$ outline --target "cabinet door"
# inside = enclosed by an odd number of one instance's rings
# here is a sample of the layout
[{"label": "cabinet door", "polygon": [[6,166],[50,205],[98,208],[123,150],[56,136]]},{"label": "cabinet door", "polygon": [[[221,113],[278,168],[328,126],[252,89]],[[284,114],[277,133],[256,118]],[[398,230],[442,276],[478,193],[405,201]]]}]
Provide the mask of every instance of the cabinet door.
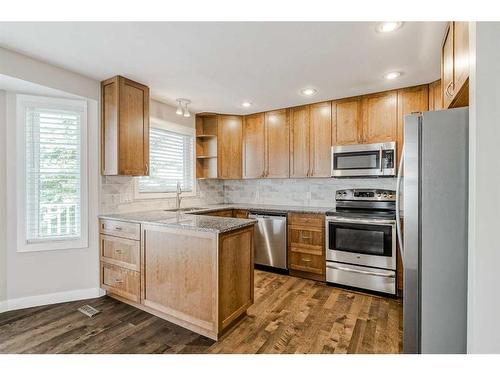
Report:
[{"label": "cabinet door", "polygon": [[219,116],[218,121],[218,177],[222,179],[241,179],[242,175],[242,118],[239,116]]},{"label": "cabinet door", "polygon": [[452,91],[454,96],[458,93],[469,76],[469,31],[468,22],[454,22],[453,32],[454,36],[454,58],[453,62],[454,76],[454,82]]},{"label": "cabinet door", "polygon": [[331,102],[321,103],[310,105],[310,162],[311,166],[310,175],[312,177],[331,177],[331,150],[332,128],[332,106]]},{"label": "cabinet door", "polygon": [[119,166],[118,171],[120,175],[132,175],[137,176],[149,174],[149,89],[145,86],[120,76],[119,83],[119,153]]},{"label": "cabinet door", "polygon": [[427,84],[419,86],[398,90],[397,94],[398,112],[398,128],[397,126],[398,133],[396,150],[397,149],[397,161],[399,164],[399,159],[401,154],[404,137],[404,117],[414,112],[423,112],[428,110],[429,100],[429,88]]},{"label": "cabinet door", "polygon": [[436,81],[429,84],[429,111],[434,111],[441,110],[442,108],[442,100],[441,79]]},{"label": "cabinet door", "polygon": [[442,74],[441,78],[442,84],[443,107],[446,109],[449,108],[453,98],[452,94],[454,75],[454,65],[453,67],[454,53],[453,47],[454,31],[453,22],[450,22],[445,38],[442,49]]},{"label": "cabinet door", "polygon": [[361,102],[360,98],[351,98],[335,101],[331,106],[335,105],[336,112],[335,121],[333,122],[332,145],[347,145],[361,143],[360,135],[361,125]]},{"label": "cabinet door", "polygon": [[303,106],[290,109],[290,177],[308,177],[310,173],[310,145],[309,120],[310,106]]},{"label": "cabinet door", "polygon": [[290,174],[289,171],[289,157],[290,153],[289,136],[289,132],[288,109],[283,109],[274,111],[266,112],[265,116],[266,130],[266,162],[267,168],[265,173],[265,177],[270,178],[288,178]]},{"label": "cabinet door", "polygon": [[372,143],[396,141],[397,139],[397,91],[390,91],[364,96],[363,99],[363,143]]},{"label": "cabinet door", "polygon": [[260,178],[264,177],[265,169],[265,118],[263,113],[245,116],[243,127],[243,178]]}]

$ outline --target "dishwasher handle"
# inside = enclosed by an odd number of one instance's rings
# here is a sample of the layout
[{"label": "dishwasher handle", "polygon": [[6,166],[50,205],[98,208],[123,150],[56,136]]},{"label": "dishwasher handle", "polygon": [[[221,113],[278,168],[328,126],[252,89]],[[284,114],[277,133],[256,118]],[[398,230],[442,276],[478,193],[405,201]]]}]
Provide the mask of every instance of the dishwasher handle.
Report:
[{"label": "dishwasher handle", "polygon": [[274,219],[279,220],[286,220],[286,213],[278,213],[258,212],[249,212],[249,218],[257,219],[258,218]]}]

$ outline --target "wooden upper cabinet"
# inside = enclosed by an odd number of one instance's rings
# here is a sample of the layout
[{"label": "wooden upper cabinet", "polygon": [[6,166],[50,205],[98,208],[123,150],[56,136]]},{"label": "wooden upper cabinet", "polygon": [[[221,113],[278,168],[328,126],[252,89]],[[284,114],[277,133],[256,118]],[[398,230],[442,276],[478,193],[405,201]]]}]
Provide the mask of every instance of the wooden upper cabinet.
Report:
[{"label": "wooden upper cabinet", "polygon": [[469,87],[468,89],[469,67],[469,22],[454,22],[454,80],[453,95],[455,98],[452,107],[468,106],[468,96]]},{"label": "wooden upper cabinet", "polygon": [[265,172],[265,177],[270,178],[288,178],[290,174],[289,171],[289,155],[290,151],[289,146],[289,128],[288,109],[282,109],[280,110],[266,112],[265,117],[266,139],[266,164],[267,168]]},{"label": "wooden upper cabinet", "polygon": [[397,137],[397,91],[389,91],[385,92],[363,96],[362,100],[363,116],[363,126],[362,135],[363,143],[374,143],[395,141]]},{"label": "wooden upper cabinet", "polygon": [[309,130],[310,112],[310,106],[293,107],[290,111],[290,177],[308,177],[310,173],[310,134]]},{"label": "wooden upper cabinet", "polygon": [[120,76],[116,76],[101,83],[102,108],[101,140],[102,144],[101,171],[102,175],[119,175],[142,176],[149,174],[149,87]]},{"label": "wooden upper cabinet", "polygon": [[442,47],[441,64],[441,75],[443,99],[443,108],[467,106],[469,101],[469,87],[468,83],[469,73],[469,22],[450,22],[446,32]]},{"label": "wooden upper cabinet", "polygon": [[443,45],[442,50],[442,71],[441,75],[443,98],[443,108],[449,108],[452,100],[451,90],[452,90],[454,76],[453,69],[453,61],[454,57],[453,44],[453,33],[454,31],[453,22],[451,22],[447,31]]},{"label": "wooden upper cabinet", "polygon": [[265,177],[266,168],[265,147],[265,140],[266,136],[265,125],[265,115],[262,113],[245,116],[243,124],[243,178],[260,178]]},{"label": "wooden upper cabinet", "polygon": [[218,134],[217,145],[218,153],[217,157],[218,165],[218,177],[222,179],[242,179],[242,116],[222,115],[218,117],[218,125],[217,130]]},{"label": "wooden upper cabinet", "polygon": [[397,116],[397,161],[399,161],[402,149],[404,137],[404,120],[405,116],[415,112],[421,112],[428,111],[429,103],[429,85],[423,85],[397,90],[397,101],[398,105]]},{"label": "wooden upper cabinet", "polygon": [[347,145],[361,143],[361,101],[359,97],[354,98],[345,99],[334,101],[331,108],[335,108],[335,114],[332,129],[332,145]]},{"label": "wooden upper cabinet", "polygon": [[429,84],[429,99],[428,110],[430,111],[434,111],[441,110],[442,108],[442,99],[441,80],[437,80]]},{"label": "wooden upper cabinet", "polygon": [[310,106],[310,177],[331,177],[331,162],[332,128],[332,102],[324,102],[311,105]]}]

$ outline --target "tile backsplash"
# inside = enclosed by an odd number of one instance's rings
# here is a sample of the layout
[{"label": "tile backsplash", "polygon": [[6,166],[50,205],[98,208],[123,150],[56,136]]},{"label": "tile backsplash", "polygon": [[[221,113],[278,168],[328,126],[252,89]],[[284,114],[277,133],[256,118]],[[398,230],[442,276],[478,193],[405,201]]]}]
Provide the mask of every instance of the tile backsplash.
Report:
[{"label": "tile backsplash", "polygon": [[[335,191],[340,189],[357,188],[378,188],[395,190],[396,178],[345,179],[323,178],[316,178],[312,179],[266,179],[244,180],[198,180],[197,185],[197,197],[184,197],[181,205],[185,207],[211,204],[232,203],[267,204],[326,207],[333,207]],[[116,213],[175,208],[175,198],[161,199],[136,199],[134,195],[135,181],[133,177],[117,176],[103,176],[101,182],[101,213]]]},{"label": "tile backsplash", "polygon": [[[117,213],[175,208],[175,198],[155,199],[135,199],[135,178],[124,176],[101,176],[101,196],[100,213],[104,214],[111,213]],[[224,202],[223,187],[222,181],[218,180],[199,180],[197,183],[197,195],[194,197],[183,197],[181,204],[184,207],[212,204],[220,204]]]},{"label": "tile backsplash", "polygon": [[314,178],[309,179],[266,179],[244,180],[224,180],[224,203],[233,203],[268,204],[325,207],[334,207],[335,195],[336,190],[355,188],[374,188],[395,190],[396,186],[396,178],[343,179],[327,178]]}]

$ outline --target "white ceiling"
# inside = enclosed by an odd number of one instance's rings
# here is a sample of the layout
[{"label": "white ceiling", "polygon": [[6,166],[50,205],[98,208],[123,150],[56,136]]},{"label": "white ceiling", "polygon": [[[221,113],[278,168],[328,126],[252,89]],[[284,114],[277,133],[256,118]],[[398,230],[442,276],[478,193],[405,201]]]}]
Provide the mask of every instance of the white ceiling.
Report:
[{"label": "white ceiling", "polygon": [[[291,106],[430,82],[440,77],[440,47],[446,23],[442,22],[407,22],[396,32],[385,34],[376,33],[376,23],[370,22],[246,22],[223,23],[219,22],[93,23],[4,23],[0,24],[0,46],[4,47],[99,80],[120,74],[150,86],[152,98],[172,104],[180,97],[191,99],[193,111],[209,111],[241,114]],[[313,98],[304,98],[298,92],[305,87],[314,87],[319,91]],[[384,74],[395,69],[404,73],[396,80],[388,81],[383,78]],[[253,102],[252,108],[245,109],[240,106],[243,100]]]}]

